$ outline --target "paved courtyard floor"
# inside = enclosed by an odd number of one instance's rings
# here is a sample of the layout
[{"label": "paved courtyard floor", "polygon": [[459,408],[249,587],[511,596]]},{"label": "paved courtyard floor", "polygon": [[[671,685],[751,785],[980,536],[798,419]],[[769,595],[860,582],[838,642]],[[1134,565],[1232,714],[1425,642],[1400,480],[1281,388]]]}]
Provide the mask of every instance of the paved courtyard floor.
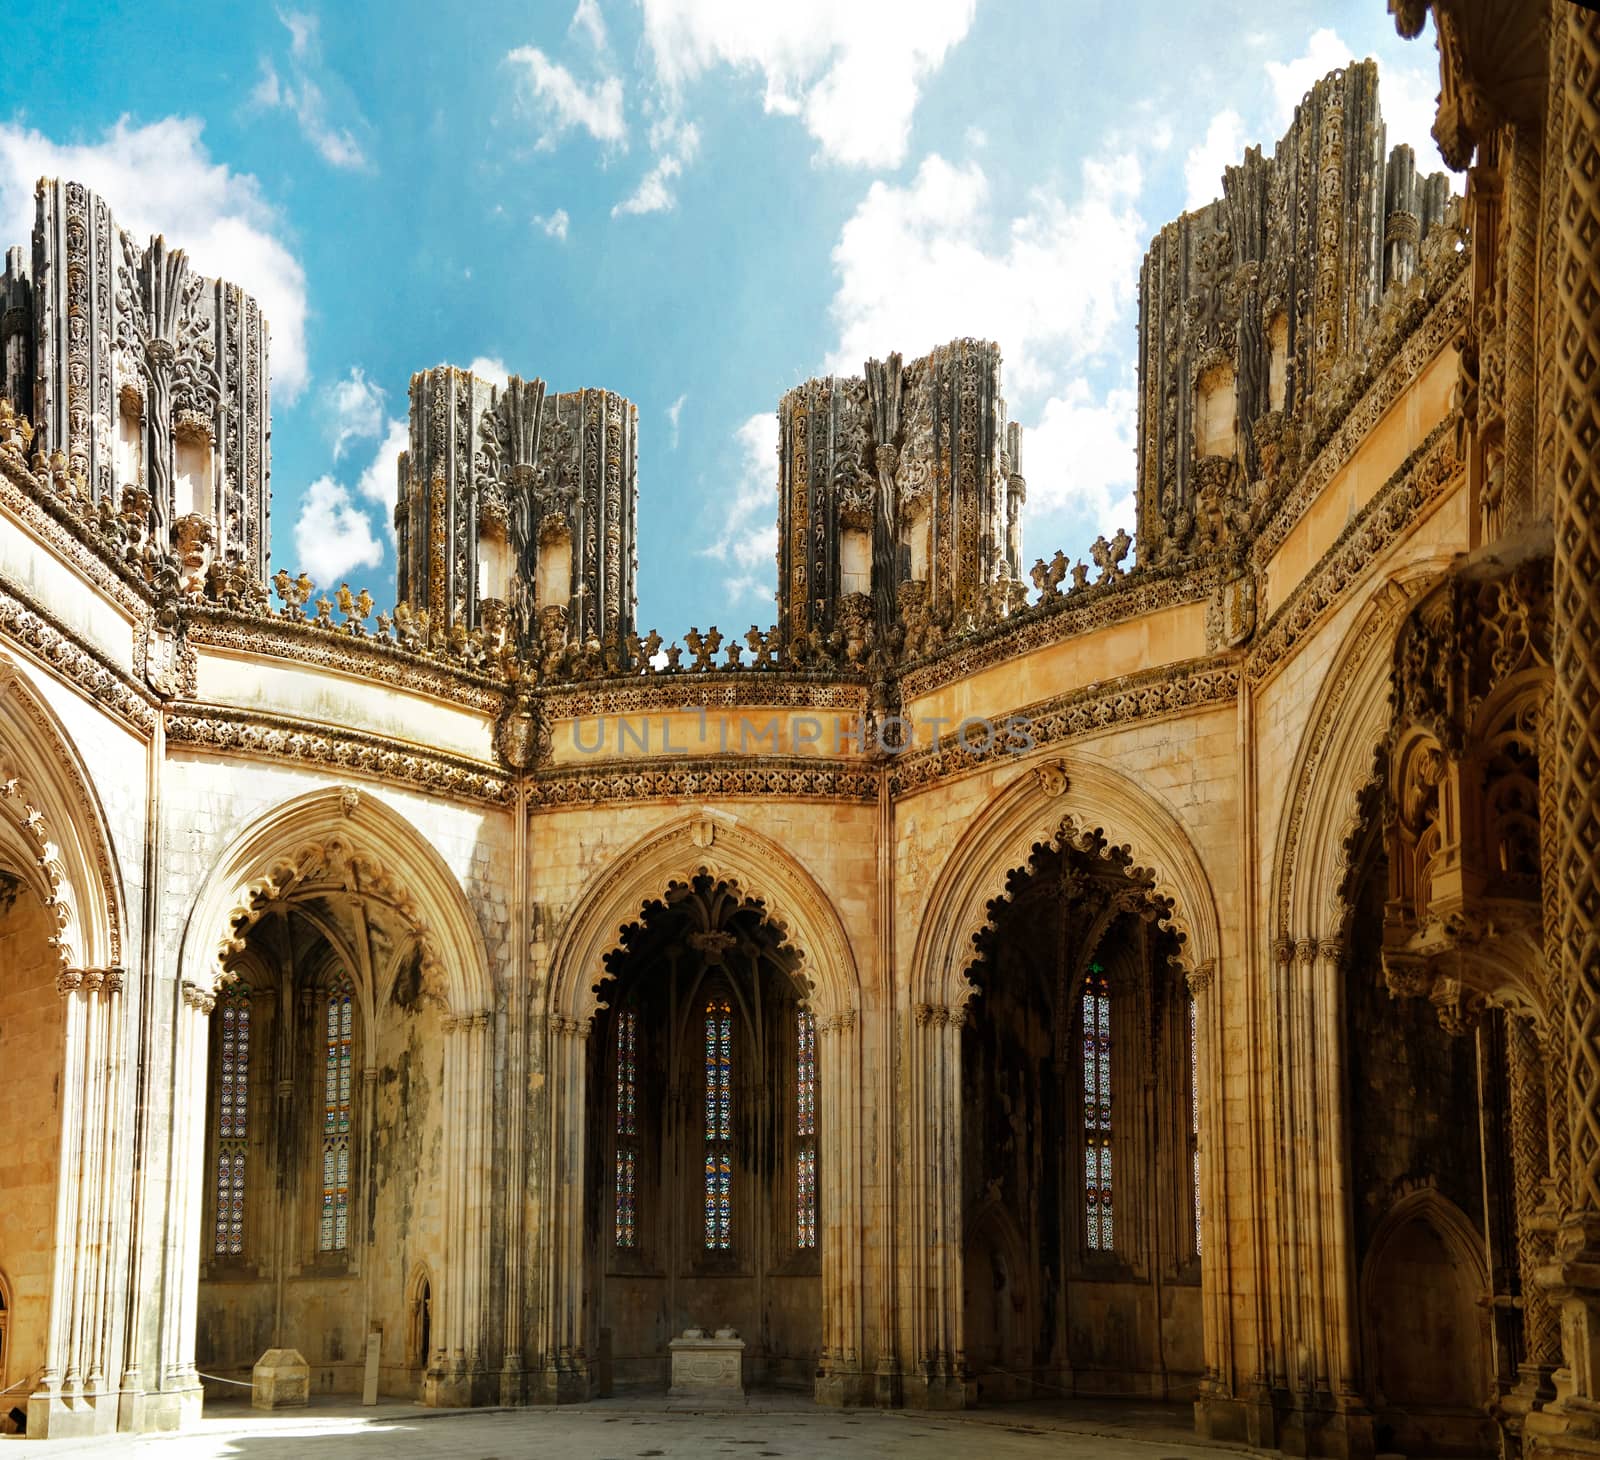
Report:
[{"label": "paved courtyard floor", "polygon": [[182,1434],[36,1443],[16,1439],[0,1442],[0,1455],[52,1457],[69,1454],[116,1456],[131,1453],[159,1460],[222,1456],[253,1460],[317,1460],[317,1456],[356,1460],[399,1460],[414,1455],[493,1460],[548,1456],[574,1460],[633,1460],[637,1457],[694,1457],[698,1460],[820,1460],[824,1457],[940,1456],[958,1460],[1035,1460],[1035,1456],[1109,1457],[1113,1460],[1171,1460],[1251,1453],[1197,1440],[1191,1432],[1189,1406],[1136,1403],[1073,1403],[1001,1406],[962,1414],[823,1409],[802,1401],[755,1397],[746,1409],[714,1411],[669,1411],[664,1401],[605,1401],[577,1407],[442,1412],[389,1403],[369,1410],[326,1402],[298,1412],[257,1414],[244,1405],[209,1404],[200,1426]]}]

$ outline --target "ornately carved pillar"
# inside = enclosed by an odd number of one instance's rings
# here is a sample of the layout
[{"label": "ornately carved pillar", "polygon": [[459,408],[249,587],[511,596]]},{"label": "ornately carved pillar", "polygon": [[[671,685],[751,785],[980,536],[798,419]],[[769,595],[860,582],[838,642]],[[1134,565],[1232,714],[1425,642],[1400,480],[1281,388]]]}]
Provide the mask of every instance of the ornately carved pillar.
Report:
[{"label": "ornately carved pillar", "polygon": [[116,1214],[111,1193],[115,1190],[122,1107],[115,1081],[122,1059],[122,970],[68,969],[58,975],[57,986],[65,1002],[60,1097],[61,1113],[51,1287],[44,1370],[27,1402],[30,1436],[60,1437],[104,1430],[115,1426],[115,1386],[109,1386],[110,1411],[97,1413],[116,1368],[111,1346],[121,1316],[113,1301],[114,1281],[110,1266],[115,1250]]},{"label": "ornately carved pillar", "polygon": [[1517,1393],[1519,1404],[1530,1408],[1554,1396],[1549,1379],[1561,1356],[1558,1317],[1534,1275],[1550,1261],[1551,1245],[1545,1214],[1545,1198],[1549,1175],[1549,1136],[1544,1058],[1532,1019],[1515,1014],[1507,1014],[1507,1057],[1510,1110],[1510,1146],[1522,1307],[1523,1359]]},{"label": "ornately carved pillar", "polygon": [[589,1398],[590,1374],[586,1345],[585,1260],[583,1224],[587,1050],[590,1023],[553,1016],[546,1021],[545,1058],[547,1113],[543,1187],[545,1232],[537,1341],[541,1365],[537,1380],[537,1397],[547,1403],[575,1402]]},{"label": "ornately carved pillar", "polygon": [[906,1403],[929,1408],[961,1408],[966,1402],[962,1288],[962,1215],[960,1034],[966,1010],[920,1003],[914,1007],[910,1039],[910,1166],[908,1183],[908,1226],[912,1263],[912,1361],[903,1383]]},{"label": "ornately carved pillar", "polygon": [[1557,356],[1557,413],[1554,500],[1555,699],[1561,969],[1570,1073],[1572,1202],[1558,1237],[1553,1293],[1561,1307],[1565,1366],[1560,1407],[1588,1435],[1600,1428],[1600,1270],[1600,246],[1600,14],[1566,5],[1554,8],[1553,25],[1564,28],[1562,174],[1546,184],[1561,189],[1554,278],[1559,298],[1556,339],[1545,343]]},{"label": "ornately carved pillar", "polygon": [[863,1379],[861,1319],[863,1294],[862,1246],[863,1240],[859,1135],[861,1122],[859,1097],[860,1037],[857,1011],[847,1010],[818,1020],[822,1126],[820,1213],[821,1225],[823,1340],[815,1391],[818,1402],[844,1405],[865,1402],[871,1386]]},{"label": "ornately carved pillar", "polygon": [[[1216,1054],[1220,996],[1214,991],[1215,965],[1209,960],[1185,977],[1195,1008],[1195,1063],[1200,1112],[1197,1145],[1201,1166],[1200,1195],[1203,1349],[1205,1371],[1196,1405],[1202,1412],[1210,1401],[1229,1398],[1232,1393],[1231,1329],[1225,1302],[1227,1279],[1227,1214],[1222,1205],[1226,1185],[1223,1159],[1220,1063]],[[1209,1433],[1203,1413],[1198,1417],[1202,1433]]]},{"label": "ornately carved pillar", "polygon": [[489,1140],[490,1099],[489,1016],[485,1011],[450,1015],[444,1020],[445,1246],[442,1281],[434,1302],[435,1347],[424,1382],[424,1402],[431,1406],[458,1406],[484,1402],[488,1396],[485,1369],[486,1297],[488,1290]]}]

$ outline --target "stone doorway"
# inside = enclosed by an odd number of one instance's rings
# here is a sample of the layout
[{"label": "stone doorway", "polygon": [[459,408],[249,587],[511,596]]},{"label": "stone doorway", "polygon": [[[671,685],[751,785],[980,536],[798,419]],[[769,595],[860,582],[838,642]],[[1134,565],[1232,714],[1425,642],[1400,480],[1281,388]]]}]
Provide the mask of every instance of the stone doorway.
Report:
[{"label": "stone doorway", "polygon": [[669,1342],[688,1328],[735,1328],[745,1342],[745,1384],[808,1388],[816,1375],[822,1345],[821,1090],[816,1020],[797,974],[799,955],[765,914],[762,903],[705,873],[672,885],[628,926],[605,964],[610,977],[588,1046],[588,1248],[596,1283],[601,1393],[667,1387]]}]

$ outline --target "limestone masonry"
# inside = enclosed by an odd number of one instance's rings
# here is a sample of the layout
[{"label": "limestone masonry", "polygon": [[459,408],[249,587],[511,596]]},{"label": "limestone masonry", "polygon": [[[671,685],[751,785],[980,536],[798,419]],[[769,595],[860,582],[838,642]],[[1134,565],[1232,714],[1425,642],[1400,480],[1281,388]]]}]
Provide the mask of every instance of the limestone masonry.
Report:
[{"label": "limestone masonry", "polygon": [[[1600,16],[1562,0],[1432,0],[1442,76],[1436,139],[1464,186],[1385,137],[1373,62],[1329,74],[1308,91],[1283,139],[1226,169],[1216,201],[1161,228],[1140,273],[1137,520],[1077,561],[1025,539],[1025,435],[1005,408],[1000,345],[970,338],[795,387],[778,404],[776,622],[697,629],[670,645],[636,620],[639,413],[615,392],[437,366],[415,374],[394,503],[399,602],[270,563],[268,321],[242,288],[195,273],[177,240],[135,239],[76,181],[40,181],[32,245],[9,250],[0,287],[0,1070],[9,1084],[0,1215],[0,1426],[40,1437],[183,1428],[232,1379],[270,1406],[369,1389],[433,1406],[555,1404],[678,1385],[801,1390],[828,1404],[954,1408],[1066,1394],[1186,1399],[1201,1435],[1297,1454],[1600,1454]],[[1402,33],[1423,29],[1423,0],[1389,0]]]}]

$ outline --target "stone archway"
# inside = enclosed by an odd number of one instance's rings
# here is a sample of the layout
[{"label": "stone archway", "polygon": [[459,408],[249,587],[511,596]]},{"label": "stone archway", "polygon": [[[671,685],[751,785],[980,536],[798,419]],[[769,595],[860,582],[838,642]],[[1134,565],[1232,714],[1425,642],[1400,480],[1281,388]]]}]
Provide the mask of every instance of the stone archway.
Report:
[{"label": "stone archway", "polygon": [[1484,1398],[1490,1391],[1490,1318],[1481,1298],[1490,1285],[1479,1232],[1456,1205],[1436,1191],[1423,1187],[1404,1196],[1390,1208],[1373,1237],[1361,1273],[1362,1343],[1367,1356],[1367,1393],[1374,1410],[1380,1449],[1419,1453],[1467,1453],[1494,1448],[1495,1428],[1484,1413]]},{"label": "stone archway", "polygon": [[[0,1252],[19,1285],[13,1296],[11,1346],[27,1354],[38,1381],[26,1398],[29,1434],[55,1437],[108,1431],[117,1425],[117,1389],[139,1387],[139,1355],[124,1346],[138,1325],[123,1326],[132,1236],[128,1208],[110,1197],[131,1176],[131,1105],[116,1076],[123,1072],[141,995],[124,970],[125,901],[121,877],[104,813],[83,758],[45,698],[20,669],[0,657],[0,865],[15,909],[26,909],[25,949],[12,949],[12,973],[31,966],[33,977],[0,988],[0,1015],[8,1035],[29,1046],[5,1052],[21,1086],[30,1071],[40,1083],[36,1101],[20,1087],[14,1096],[18,1115],[33,1106],[31,1169],[49,1171],[48,1181],[34,1184],[38,1223],[14,1222]],[[28,1229],[39,1235],[27,1252],[17,1242]]]},{"label": "stone archway", "polygon": [[[350,787],[335,787],[298,798],[264,814],[235,838],[200,891],[187,919],[180,944],[176,1107],[186,1115],[175,1137],[176,1219],[185,1235],[181,1275],[168,1289],[173,1345],[166,1363],[179,1373],[194,1374],[203,1219],[207,1215],[208,1069],[214,1057],[209,1023],[236,970],[253,958],[260,965],[273,926],[299,922],[327,965],[347,979],[361,1091],[352,1108],[368,1111],[361,1137],[376,1144],[387,1130],[377,1087],[379,1030],[395,1008],[426,1016],[427,1031],[418,1026],[417,1071],[437,1109],[438,1169],[430,1199],[439,1205],[440,1250],[426,1254],[431,1262],[428,1363],[421,1396],[426,1404],[476,1404],[490,1398],[489,1261],[493,982],[481,927],[457,880],[421,832],[379,798]],[[397,1269],[382,1301],[395,1309],[385,1363],[406,1369],[396,1342],[405,1327],[406,1273]],[[363,1345],[366,1332],[351,1332],[343,1342]],[[324,976],[319,966],[307,970],[314,984]]]},{"label": "stone archway", "polygon": [[1221,932],[1212,886],[1189,835],[1170,808],[1104,761],[1084,755],[1026,767],[972,820],[936,878],[918,927],[909,981],[909,1061],[910,1139],[906,1156],[907,1250],[900,1286],[910,1297],[911,1363],[904,1386],[908,1403],[956,1408],[969,1402],[961,1295],[964,1291],[961,1193],[961,1044],[973,987],[968,976],[978,935],[988,926],[1012,876],[1040,848],[1059,848],[1086,841],[1127,842],[1128,866],[1160,911],[1159,922],[1178,942],[1176,959],[1196,1000],[1202,1206],[1203,1217],[1202,1304],[1207,1383],[1224,1383],[1231,1370],[1226,1312],[1225,1230],[1210,1194],[1224,1190],[1220,1142],[1206,1137],[1221,1125],[1220,1000],[1208,996],[1218,968]]},{"label": "stone archway", "polygon": [[826,893],[795,856],[727,814],[702,810],[641,838],[580,895],[554,936],[544,1010],[545,1128],[548,1147],[540,1196],[551,1232],[536,1283],[538,1396],[549,1403],[586,1399],[592,1392],[598,1335],[584,1234],[588,1038],[606,991],[606,955],[617,946],[621,931],[670,886],[707,878],[760,903],[764,916],[798,954],[794,975],[806,989],[818,1036],[818,1097],[823,1116],[819,1153],[823,1323],[816,1396],[825,1403],[858,1403],[869,1397],[870,1377],[864,1374],[860,1140],[861,1110],[860,982],[848,936]]}]

